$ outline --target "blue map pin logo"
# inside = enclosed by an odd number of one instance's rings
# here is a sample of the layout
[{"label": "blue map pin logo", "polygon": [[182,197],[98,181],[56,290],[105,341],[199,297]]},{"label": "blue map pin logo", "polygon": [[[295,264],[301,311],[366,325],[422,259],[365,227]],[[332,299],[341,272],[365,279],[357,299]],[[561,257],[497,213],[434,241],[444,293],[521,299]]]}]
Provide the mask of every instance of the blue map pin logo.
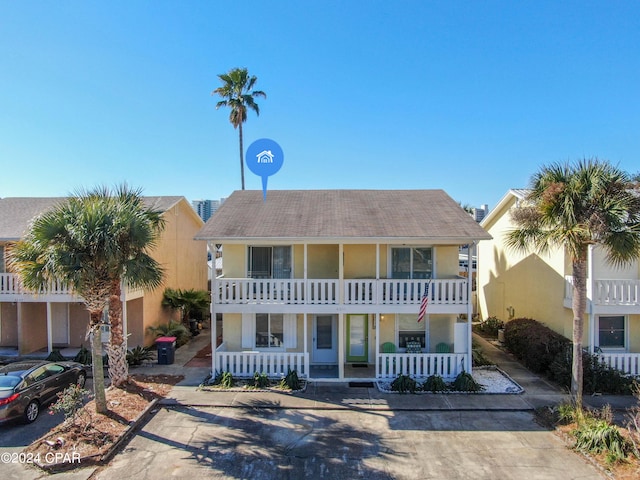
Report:
[{"label": "blue map pin logo", "polygon": [[268,177],[278,172],[282,166],[284,159],[282,148],[276,142],[270,139],[264,138],[255,141],[248,147],[245,158],[247,166],[254,174],[262,178],[263,200],[266,201],[267,183]]}]

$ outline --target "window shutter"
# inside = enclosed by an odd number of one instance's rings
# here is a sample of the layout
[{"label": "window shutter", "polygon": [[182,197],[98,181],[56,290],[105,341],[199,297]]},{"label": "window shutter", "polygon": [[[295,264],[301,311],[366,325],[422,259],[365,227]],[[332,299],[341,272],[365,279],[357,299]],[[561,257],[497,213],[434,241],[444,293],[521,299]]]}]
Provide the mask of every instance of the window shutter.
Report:
[{"label": "window shutter", "polygon": [[255,315],[250,313],[243,313],[242,316],[242,343],[241,341],[242,348],[249,348],[253,349],[255,345]]},{"label": "window shutter", "polygon": [[283,319],[283,332],[284,348],[297,348],[297,334],[296,330],[297,322],[297,318],[296,314],[284,314]]}]

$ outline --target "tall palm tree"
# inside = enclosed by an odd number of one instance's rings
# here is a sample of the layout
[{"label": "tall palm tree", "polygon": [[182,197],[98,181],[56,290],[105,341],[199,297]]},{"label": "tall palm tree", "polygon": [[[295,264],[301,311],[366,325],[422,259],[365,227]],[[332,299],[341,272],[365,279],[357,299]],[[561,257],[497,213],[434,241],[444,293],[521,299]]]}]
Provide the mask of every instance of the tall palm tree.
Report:
[{"label": "tall palm tree", "polygon": [[584,316],[587,304],[586,291],[588,249],[593,245],[600,245],[606,252],[608,262],[619,267],[640,257],[640,196],[634,191],[629,175],[606,162],[595,159],[586,159],[573,163],[545,165],[532,177],[530,189],[526,203],[513,211],[512,216],[517,227],[508,233],[506,241],[508,246],[523,251],[533,249],[543,254],[553,248],[564,248],[571,260],[573,279],[573,353],[571,394],[577,408],[582,409],[583,368],[582,363],[582,344]]},{"label": "tall palm tree", "polygon": [[126,358],[126,345],[123,331],[121,289],[123,282],[127,287],[153,290],[162,284],[164,269],[147,253],[154,248],[164,227],[162,213],[146,206],[139,190],[133,190],[124,185],[117,188],[113,194],[107,190],[94,191],[93,194],[100,196],[104,202],[113,204],[113,221],[110,227],[111,246],[109,244],[109,274],[111,286],[109,300],[109,319],[111,335],[108,352],[109,358],[109,375],[113,385],[119,386],[128,379],[128,364]]},{"label": "tall palm tree", "polygon": [[233,126],[239,130],[240,163],[241,171],[241,182],[242,190],[245,190],[244,171],[243,148],[243,134],[242,125],[247,119],[247,109],[251,109],[259,116],[259,107],[254,99],[259,97],[266,98],[266,94],[261,90],[252,90],[257,80],[257,76],[249,76],[247,68],[234,68],[227,73],[218,75],[219,79],[223,82],[222,86],[212,91],[212,95],[218,95],[224,99],[216,103],[216,109],[223,107],[230,107],[230,121]]}]

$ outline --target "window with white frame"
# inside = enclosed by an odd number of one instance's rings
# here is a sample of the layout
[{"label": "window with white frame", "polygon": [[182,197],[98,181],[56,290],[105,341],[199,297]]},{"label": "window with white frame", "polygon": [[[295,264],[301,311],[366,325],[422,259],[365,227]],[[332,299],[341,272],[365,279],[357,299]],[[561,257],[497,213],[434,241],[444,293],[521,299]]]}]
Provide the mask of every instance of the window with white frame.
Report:
[{"label": "window with white frame", "polygon": [[427,339],[426,335],[427,329],[426,325],[428,321],[426,317],[421,322],[417,323],[417,314],[397,314],[398,344],[399,349],[406,349],[407,345],[407,342],[419,342],[422,349],[425,351],[427,343]]},{"label": "window with white frame", "polygon": [[626,320],[624,316],[598,316],[598,344],[601,349],[622,349],[626,348]]},{"label": "window with white frame", "polygon": [[433,278],[433,249],[430,247],[406,247],[391,247],[391,278],[402,279],[424,279]]},{"label": "window with white frame", "polygon": [[260,279],[281,278],[292,278],[292,271],[291,246],[249,246],[248,251],[248,277]]},{"label": "window with white frame", "polygon": [[284,344],[284,325],[283,314],[256,314],[255,319],[255,348],[265,349],[266,348],[283,348]]}]

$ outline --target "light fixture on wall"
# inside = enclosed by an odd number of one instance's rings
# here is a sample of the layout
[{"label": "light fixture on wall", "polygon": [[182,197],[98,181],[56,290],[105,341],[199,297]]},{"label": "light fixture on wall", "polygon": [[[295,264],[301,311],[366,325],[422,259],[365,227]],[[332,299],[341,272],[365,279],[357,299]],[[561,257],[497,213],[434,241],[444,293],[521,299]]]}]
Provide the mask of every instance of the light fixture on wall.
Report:
[{"label": "light fixture on wall", "polygon": [[509,317],[509,319],[513,319],[515,315],[515,310],[512,306],[508,306],[506,310],[507,310]]}]

